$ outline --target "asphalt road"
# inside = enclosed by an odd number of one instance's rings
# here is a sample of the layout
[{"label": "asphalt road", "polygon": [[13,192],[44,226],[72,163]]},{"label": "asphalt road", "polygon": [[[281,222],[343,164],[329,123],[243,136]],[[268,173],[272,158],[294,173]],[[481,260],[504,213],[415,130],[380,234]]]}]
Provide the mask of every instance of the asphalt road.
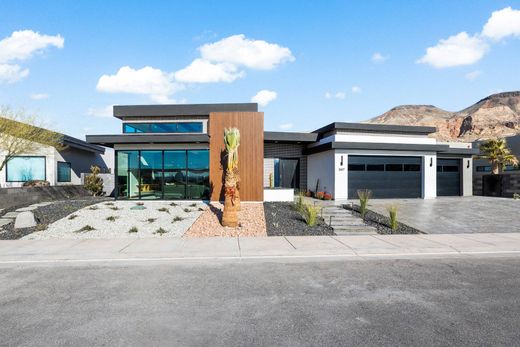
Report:
[{"label": "asphalt road", "polygon": [[187,345],[210,346],[261,345],[265,346],[282,345],[422,346],[475,345],[511,346],[520,344],[520,258],[484,258],[480,259],[332,261],[322,262],[254,262],[185,263],[165,262],[113,263],[93,264],[0,265],[0,345],[51,346],[57,345],[95,346],[174,346]]}]

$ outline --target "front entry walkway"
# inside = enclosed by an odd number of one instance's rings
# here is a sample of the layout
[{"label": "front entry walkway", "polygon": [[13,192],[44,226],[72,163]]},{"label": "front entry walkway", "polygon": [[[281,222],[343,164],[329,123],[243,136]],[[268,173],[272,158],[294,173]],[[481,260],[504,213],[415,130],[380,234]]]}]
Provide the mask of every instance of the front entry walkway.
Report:
[{"label": "front entry walkway", "polygon": [[369,202],[369,209],[384,215],[388,215],[387,206],[394,204],[398,205],[398,220],[410,226],[429,234],[479,233],[501,233],[520,232],[520,200],[500,198],[475,196],[473,197],[439,197],[435,199],[374,199]]},{"label": "front entry walkway", "polygon": [[166,238],[120,239],[93,239],[81,240],[65,239],[43,240],[12,240],[0,241],[0,263],[77,262],[176,260],[192,261],[197,260],[211,260],[220,259],[225,260],[291,259],[317,259],[328,258],[355,259],[390,257],[396,258],[435,257],[443,258],[451,256],[460,257],[490,255],[520,256],[520,233],[497,234],[419,235],[363,235],[339,236],[250,237],[185,239]]}]

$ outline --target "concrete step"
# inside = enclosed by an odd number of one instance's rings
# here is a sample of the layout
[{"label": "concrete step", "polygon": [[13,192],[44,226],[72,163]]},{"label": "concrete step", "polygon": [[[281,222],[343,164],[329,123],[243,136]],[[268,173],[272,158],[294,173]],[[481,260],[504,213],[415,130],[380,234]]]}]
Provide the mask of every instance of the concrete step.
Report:
[{"label": "concrete step", "polygon": [[339,235],[341,233],[366,233],[377,234],[377,230],[374,228],[345,228],[343,229],[334,229],[334,232]]},{"label": "concrete step", "polygon": [[375,231],[338,231],[334,230],[334,231],[338,236],[357,235],[375,235],[378,233],[374,230]]}]

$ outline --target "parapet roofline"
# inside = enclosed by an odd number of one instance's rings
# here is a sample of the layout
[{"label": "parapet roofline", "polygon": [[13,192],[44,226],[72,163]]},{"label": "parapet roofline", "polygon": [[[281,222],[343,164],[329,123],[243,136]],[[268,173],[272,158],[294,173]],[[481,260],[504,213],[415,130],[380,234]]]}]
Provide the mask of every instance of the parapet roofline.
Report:
[{"label": "parapet roofline", "polygon": [[122,105],[113,107],[114,117],[121,119],[125,118],[142,117],[182,116],[206,116],[213,112],[258,112],[258,103],[217,103],[215,104],[184,104],[162,105]]},{"label": "parapet roofline", "polygon": [[400,134],[428,135],[437,131],[436,127],[420,126],[405,126],[401,125],[379,124],[359,123],[355,123],[333,122],[312,132],[321,135],[333,131],[342,131],[365,132],[377,133]]}]

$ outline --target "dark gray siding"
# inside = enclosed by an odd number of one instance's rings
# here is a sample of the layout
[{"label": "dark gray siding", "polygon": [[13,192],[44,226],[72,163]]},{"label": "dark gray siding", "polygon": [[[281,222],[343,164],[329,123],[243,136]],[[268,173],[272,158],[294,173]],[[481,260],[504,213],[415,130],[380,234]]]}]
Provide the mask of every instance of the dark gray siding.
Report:
[{"label": "dark gray siding", "polygon": [[299,174],[300,182],[300,189],[304,190],[307,189],[307,156],[302,154],[303,149],[307,145],[300,144],[274,143],[264,143],[264,158],[300,158],[300,170]]}]

